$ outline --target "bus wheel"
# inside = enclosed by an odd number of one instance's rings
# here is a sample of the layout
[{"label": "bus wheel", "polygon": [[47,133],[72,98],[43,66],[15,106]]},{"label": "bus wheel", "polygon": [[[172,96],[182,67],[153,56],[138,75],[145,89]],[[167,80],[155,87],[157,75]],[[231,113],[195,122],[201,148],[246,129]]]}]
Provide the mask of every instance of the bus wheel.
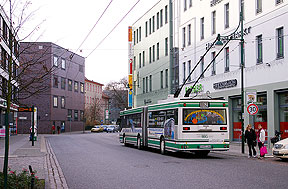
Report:
[{"label": "bus wheel", "polygon": [[210,151],[209,150],[205,150],[203,151],[196,151],[195,153],[196,157],[206,157]]},{"label": "bus wheel", "polygon": [[165,153],[165,139],[163,138],[161,138],[160,143],[160,152],[163,156]]},{"label": "bus wheel", "polygon": [[126,142],[126,138],[127,137],[123,136],[123,140],[124,146],[128,146],[128,144]]},{"label": "bus wheel", "polygon": [[141,147],[141,139],[139,135],[137,138],[137,147],[140,151]]}]

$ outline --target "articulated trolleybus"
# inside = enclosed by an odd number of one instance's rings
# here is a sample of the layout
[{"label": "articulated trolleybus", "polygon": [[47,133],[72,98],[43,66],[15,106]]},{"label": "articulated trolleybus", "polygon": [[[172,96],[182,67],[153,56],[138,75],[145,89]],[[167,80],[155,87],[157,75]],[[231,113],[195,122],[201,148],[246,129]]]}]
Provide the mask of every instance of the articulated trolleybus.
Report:
[{"label": "articulated trolleybus", "polygon": [[221,99],[204,99],[174,98],[176,99],[163,101],[157,104],[121,111],[120,114],[121,124],[120,122],[121,131],[119,135],[120,142],[126,144],[134,144],[140,149],[143,147],[159,148],[162,155],[167,151],[172,151],[176,152],[183,151],[190,151],[195,152],[196,155],[205,156],[211,151],[226,151],[229,149],[228,102]]}]

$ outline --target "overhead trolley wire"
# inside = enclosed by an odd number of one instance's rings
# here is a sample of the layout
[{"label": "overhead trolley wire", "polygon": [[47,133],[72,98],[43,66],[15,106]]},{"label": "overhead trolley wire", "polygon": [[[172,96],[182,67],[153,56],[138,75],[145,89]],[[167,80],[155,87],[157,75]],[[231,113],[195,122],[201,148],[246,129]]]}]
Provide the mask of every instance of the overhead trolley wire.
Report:
[{"label": "overhead trolley wire", "polygon": [[125,18],[135,7],[140,1],[141,0],[138,0],[131,8],[121,19],[112,29],[98,44],[85,58],[87,58],[101,45],[105,40],[116,28]]}]

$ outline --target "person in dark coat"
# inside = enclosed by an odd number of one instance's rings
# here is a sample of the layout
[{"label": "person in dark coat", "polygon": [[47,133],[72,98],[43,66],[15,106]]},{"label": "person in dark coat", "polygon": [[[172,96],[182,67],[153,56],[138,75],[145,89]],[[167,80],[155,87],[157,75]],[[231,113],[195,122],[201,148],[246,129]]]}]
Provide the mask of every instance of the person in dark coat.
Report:
[{"label": "person in dark coat", "polygon": [[248,158],[251,158],[252,156],[252,149],[253,151],[253,157],[256,157],[256,151],[254,147],[257,145],[255,145],[256,143],[256,134],[254,130],[253,130],[251,125],[249,123],[246,128],[245,135],[245,140],[247,143],[249,150],[249,154]]}]

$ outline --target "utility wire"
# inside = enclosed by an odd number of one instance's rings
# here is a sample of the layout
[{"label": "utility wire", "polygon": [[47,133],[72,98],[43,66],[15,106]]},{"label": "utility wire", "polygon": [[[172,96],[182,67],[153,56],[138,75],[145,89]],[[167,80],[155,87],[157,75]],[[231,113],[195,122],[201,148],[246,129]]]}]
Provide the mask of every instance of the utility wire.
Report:
[{"label": "utility wire", "polygon": [[98,19],[97,21],[92,28],[88,33],[78,48],[77,47],[76,54],[77,52],[81,47],[87,39],[94,29],[98,23],[105,13],[113,1],[114,0],[111,0],[108,5],[107,5],[105,9],[101,15]]},{"label": "utility wire", "polygon": [[116,28],[125,18],[134,8],[140,1],[141,0],[138,0],[131,8],[121,19],[112,29],[98,44],[85,58],[87,58],[101,45],[105,40]]}]

